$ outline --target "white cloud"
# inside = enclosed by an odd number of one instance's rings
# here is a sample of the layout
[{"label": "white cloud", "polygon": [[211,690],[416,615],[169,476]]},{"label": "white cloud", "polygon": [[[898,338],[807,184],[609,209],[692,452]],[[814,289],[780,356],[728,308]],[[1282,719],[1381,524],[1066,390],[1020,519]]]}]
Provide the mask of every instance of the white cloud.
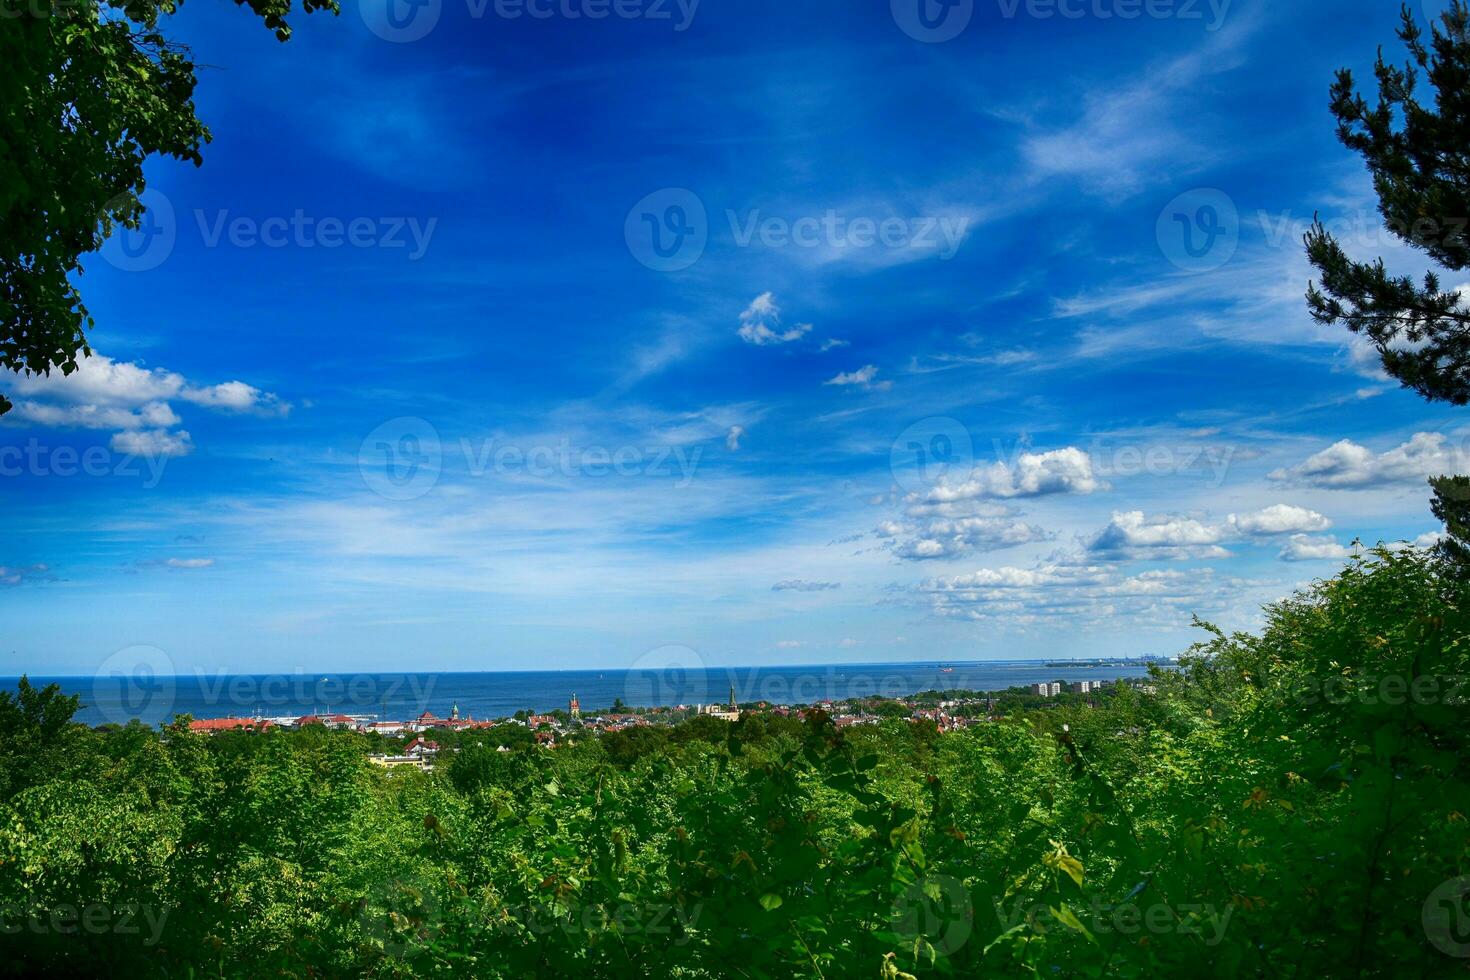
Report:
[{"label": "white cloud", "polygon": [[772,292],[768,291],[756,297],[740,316],[741,325],[737,334],[747,343],[762,346],[786,343],[797,340],[811,331],[812,323],[799,323],[788,329],[782,329],[780,309]]},{"label": "white cloud", "polygon": [[230,381],[218,385],[202,387],[186,387],[178,394],[182,399],[198,405],[224,411],[270,415],[286,415],[291,407],[282,401],[274,394],[265,392],[241,381]]},{"label": "white cloud", "polygon": [[1287,561],[1332,560],[1344,560],[1358,553],[1360,549],[1343,546],[1332,537],[1314,537],[1304,534],[1294,534],[1289,540],[1279,555],[1281,559]]},{"label": "white cloud", "polygon": [[740,441],[744,436],[746,431],[744,427],[739,425],[733,425],[729,429],[726,435],[726,446],[728,450],[732,452],[737,451],[741,448]]},{"label": "white cloud", "polygon": [[15,393],[15,407],[6,420],[49,427],[113,430],[112,446],[117,451],[176,456],[186,454],[191,447],[189,433],[175,428],[183,422],[168,401],[177,399],[217,411],[241,414],[286,415],[292,407],[275,395],[238,380],[203,386],[192,385],[179,373],[114,360],[102,354],[80,359],[77,370],[66,376],[57,370],[48,375],[25,375],[15,372],[0,373],[0,386]]},{"label": "white cloud", "polygon": [[1271,480],[1328,489],[1361,489],[1396,483],[1418,483],[1432,476],[1470,471],[1470,454],[1464,446],[1451,446],[1443,433],[1420,432],[1403,444],[1380,454],[1350,440],[1344,439],[1321,451],[1294,467],[1279,469],[1269,474]]},{"label": "white cloud", "polygon": [[1292,505],[1276,504],[1255,512],[1239,515],[1230,515],[1228,521],[1246,535],[1270,535],[1297,532],[1313,532],[1327,530],[1332,522],[1318,512]]},{"label": "white cloud", "polygon": [[835,338],[826,338],[819,347],[819,351],[824,353],[833,349],[846,347],[850,345],[847,340]]},{"label": "white cloud", "polygon": [[116,405],[82,404],[55,404],[21,399],[15,403],[14,411],[16,419],[51,428],[77,428],[123,430],[147,427],[171,428],[181,421],[166,402],[149,402],[135,408]]},{"label": "white cloud", "polygon": [[828,386],[856,386],[866,389],[886,390],[891,388],[891,382],[874,382],[879,370],[876,366],[870,364],[850,372],[842,372],[823,383]]},{"label": "white cloud", "polygon": [[159,429],[143,429],[118,432],[111,437],[110,446],[116,452],[132,455],[148,459],[186,456],[193,450],[192,441],[188,432],[183,430],[170,431]]},{"label": "white cloud", "polygon": [[1031,497],[1063,493],[1090,494],[1106,487],[1094,474],[1090,456],[1078,448],[1069,447],[1039,454],[1023,453],[1011,465],[998,461],[977,471],[968,481],[952,486],[940,483],[925,496],[925,503],[939,505],[967,499]]},{"label": "white cloud", "polygon": [[48,375],[9,373],[2,384],[22,398],[39,398],[50,404],[58,403],[94,411],[119,408],[134,409],[176,398],[219,410],[268,414],[285,414],[290,407],[276,396],[237,380],[211,386],[192,386],[180,374],[162,369],[148,368],[132,362],[120,362],[99,354],[80,359],[77,370],[67,376],[56,370]]},{"label": "white cloud", "polygon": [[1219,545],[1225,535],[1221,527],[1208,525],[1196,519],[1166,515],[1147,517],[1142,511],[1113,512],[1111,522],[1091,541],[1090,548],[1093,552],[1121,557],[1202,558],[1225,558],[1231,554]]},{"label": "white cloud", "polygon": [[1331,527],[1331,521],[1319,512],[1293,505],[1275,504],[1250,513],[1229,515],[1225,521],[1216,523],[1192,517],[1172,515],[1145,516],[1141,511],[1115,512],[1106,528],[1093,539],[1089,547],[1093,553],[1120,558],[1225,558],[1231,555],[1222,545],[1229,542],[1294,533],[1321,531]]},{"label": "white cloud", "polygon": [[1113,621],[1125,615],[1131,624],[1175,630],[1194,612],[1220,611],[1250,584],[1239,579],[1218,579],[1210,569],[1182,571],[1154,570],[1125,576],[1115,566],[1048,562],[1032,568],[1009,567],[983,568],[968,574],[928,579],[915,587],[936,616],[991,622],[1005,629],[1060,622]]},{"label": "white cloud", "polygon": [[16,586],[37,578],[49,578],[49,568],[44,564],[37,564],[23,567],[7,566],[0,566],[0,586]]},{"label": "white cloud", "polygon": [[56,370],[48,375],[26,375],[14,373],[4,382],[9,388],[24,397],[44,397],[73,404],[135,406],[176,396],[186,384],[181,375],[163,370],[146,368],[134,363],[114,361],[105,355],[94,355],[78,361],[78,369],[67,376]]},{"label": "white cloud", "polygon": [[[1343,560],[1363,554],[1366,548],[1358,541],[1346,546],[1339,544],[1333,537],[1313,537],[1303,534],[1297,534],[1292,536],[1278,557],[1285,561],[1332,560]],[[1437,545],[1444,537],[1444,531],[1431,531],[1420,535],[1411,541],[1382,542],[1380,546],[1390,551],[1402,551],[1409,548],[1428,549]]]},{"label": "white cloud", "polygon": [[922,560],[960,557],[974,552],[998,550],[1051,539],[1052,535],[1040,527],[1009,517],[965,517],[956,519],[940,518],[902,523],[891,521],[882,522],[875,530],[878,537],[887,540],[894,555],[905,560]]},{"label": "white cloud", "polygon": [[836,582],[814,581],[796,579],[781,581],[772,586],[772,591],[787,591],[816,592],[841,589],[841,584]]},{"label": "white cloud", "polygon": [[211,558],[169,558],[163,563],[165,567],[173,569],[186,569],[190,570],[207,568],[215,565],[215,559]]},{"label": "white cloud", "polygon": [[1244,31],[1211,33],[1210,42],[1171,62],[1150,66],[1145,80],[1122,86],[1095,86],[1080,92],[1067,105],[1081,103],[1084,111],[1068,125],[1039,129],[1021,143],[1030,172],[1039,177],[1056,175],[1073,176],[1109,197],[1120,198],[1133,194],[1149,182],[1178,176],[1178,161],[1189,160],[1198,165],[1209,160],[1209,144],[1180,129],[1179,120],[1197,121],[1205,117],[1182,110],[1183,100],[1199,89],[1202,80],[1235,67],[1240,61],[1234,50]]}]

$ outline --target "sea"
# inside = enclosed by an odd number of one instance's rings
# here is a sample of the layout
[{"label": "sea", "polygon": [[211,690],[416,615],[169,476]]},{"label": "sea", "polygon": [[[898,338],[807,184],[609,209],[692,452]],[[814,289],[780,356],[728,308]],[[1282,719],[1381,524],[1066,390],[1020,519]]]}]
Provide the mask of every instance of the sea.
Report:
[{"label": "sea", "polygon": [[[76,720],[87,725],[124,724],[135,719],[150,725],[171,722],[179,713],[201,718],[250,717],[290,719],[310,714],[343,714],[363,719],[410,720],[426,711],[445,718],[457,709],[460,718],[497,719],[524,709],[538,713],[567,706],[576,696],[584,713],[608,709],[619,703],[633,708],[724,703],[733,696],[738,703],[807,704],[877,696],[898,697],[929,691],[998,691],[1042,682],[1122,679],[1146,676],[1148,664],[1138,661],[1055,663],[1033,661],[803,665],[799,666],[719,667],[689,665],[676,656],[654,663],[640,663],[632,669],[511,671],[470,673],[251,674],[201,673],[186,675],[154,674],[143,663],[131,669],[88,676],[29,677],[35,687],[53,683],[82,701]],[[0,676],[0,688],[14,689],[19,678]]]}]

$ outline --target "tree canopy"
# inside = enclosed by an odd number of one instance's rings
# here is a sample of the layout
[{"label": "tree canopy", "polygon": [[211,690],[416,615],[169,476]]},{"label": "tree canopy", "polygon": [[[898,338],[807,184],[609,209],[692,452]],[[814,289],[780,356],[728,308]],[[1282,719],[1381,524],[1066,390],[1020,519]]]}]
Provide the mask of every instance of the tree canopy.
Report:
[{"label": "tree canopy", "polygon": [[499,752],[491,729],[445,740],[433,772],[383,770],[366,761],[382,737],[322,729],[198,735],[186,726],[56,730],[74,704],[33,689],[15,704],[0,698],[0,732],[27,731],[10,748],[41,761],[0,790],[0,974],[442,977],[1158,977],[1448,977],[1470,949],[1455,917],[1470,886],[1465,814],[1470,813],[1470,747],[1463,724],[1470,667],[1464,581],[1423,551],[1378,551],[1268,610],[1264,629],[1254,635],[1212,632],[1180,665],[1103,701],[1017,711],[949,733],[905,718],[839,729],[824,712],[625,732],[541,748],[523,736]]},{"label": "tree canopy", "polygon": [[[73,372],[89,351],[85,331],[93,325],[77,284],[82,256],[99,248],[117,226],[137,228],[143,216],[144,164],[152,156],[167,156],[199,164],[210,132],[195,112],[196,64],[189,50],[169,41],[160,23],[179,8],[183,0],[0,0],[0,199],[0,368],[25,373]],[[289,17],[296,0],[233,0],[251,11],[283,41],[290,37]],[[338,10],[337,0],[299,0],[302,11]],[[0,392],[0,415],[12,407]]]},{"label": "tree canopy", "polygon": [[[1391,233],[1452,273],[1470,268],[1470,52],[1470,9],[1464,0],[1454,0],[1426,35],[1405,4],[1398,33],[1410,56],[1404,65],[1391,64],[1380,51],[1374,70],[1379,93],[1373,103],[1358,92],[1352,71],[1341,68],[1331,89],[1331,105],[1341,143],[1360,154],[1372,176],[1382,218]],[[1325,325],[1341,324],[1371,342],[1388,374],[1427,399],[1464,406],[1470,399],[1470,298],[1444,286],[1437,270],[1424,271],[1422,279],[1389,273],[1383,259],[1356,261],[1318,220],[1305,238],[1308,257],[1321,278],[1308,286],[1307,303],[1314,320]],[[1442,553],[1470,569],[1470,482],[1446,475],[1431,480],[1434,514],[1447,525]],[[1432,103],[1422,99],[1421,78],[1432,88]]]}]

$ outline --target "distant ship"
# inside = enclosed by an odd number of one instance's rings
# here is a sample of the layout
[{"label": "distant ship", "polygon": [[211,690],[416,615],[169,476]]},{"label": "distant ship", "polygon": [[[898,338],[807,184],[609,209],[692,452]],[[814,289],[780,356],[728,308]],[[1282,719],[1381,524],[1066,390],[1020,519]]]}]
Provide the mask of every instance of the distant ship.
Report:
[{"label": "distant ship", "polygon": [[939,672],[944,673],[948,673],[953,672],[954,668],[946,666],[942,666],[939,668]]}]

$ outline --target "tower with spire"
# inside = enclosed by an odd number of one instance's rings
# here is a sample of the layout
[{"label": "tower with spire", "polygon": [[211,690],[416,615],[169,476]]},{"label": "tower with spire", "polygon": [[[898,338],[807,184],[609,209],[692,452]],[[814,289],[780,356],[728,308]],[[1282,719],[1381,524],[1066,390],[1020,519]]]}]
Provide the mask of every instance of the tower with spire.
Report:
[{"label": "tower with spire", "polygon": [[572,719],[580,719],[580,704],[577,695],[572,693],[569,703],[569,714]]}]

